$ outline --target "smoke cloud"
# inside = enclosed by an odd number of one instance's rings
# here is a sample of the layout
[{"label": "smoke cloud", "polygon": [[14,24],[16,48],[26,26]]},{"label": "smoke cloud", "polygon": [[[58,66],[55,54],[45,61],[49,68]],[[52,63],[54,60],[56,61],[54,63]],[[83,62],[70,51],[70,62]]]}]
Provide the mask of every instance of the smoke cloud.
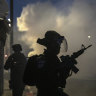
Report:
[{"label": "smoke cloud", "polygon": [[[96,34],[95,29],[96,31],[96,1],[94,0],[89,1],[91,2],[87,2],[90,0],[74,0],[73,4],[66,9],[67,12],[68,10],[68,13],[65,12],[65,8],[63,9],[62,10],[55,6],[50,2],[46,2],[42,3],[38,2],[33,4],[29,4],[23,8],[22,12],[20,17],[17,18],[17,22],[18,30],[25,33],[22,35],[21,40],[25,42],[29,47],[34,49],[35,50],[30,53],[31,55],[35,54],[39,54],[43,52],[44,47],[36,43],[37,38],[43,38],[46,31],[50,30],[54,30],[65,36],[67,40],[68,44],[68,52],[63,54],[71,54],[75,51],[79,50],[81,46],[81,44],[85,44],[87,46],[90,44],[94,45],[89,49],[81,56],[77,59],[78,63],[77,67],[81,70],[80,71],[77,75],[71,77],[78,78],[96,79],[96,71],[95,73],[96,67],[95,61],[96,59],[96,53],[94,52],[96,48],[96,41],[95,43]],[[61,6],[63,6],[63,3],[65,2],[60,2]],[[89,39],[88,36],[91,36]]]}]

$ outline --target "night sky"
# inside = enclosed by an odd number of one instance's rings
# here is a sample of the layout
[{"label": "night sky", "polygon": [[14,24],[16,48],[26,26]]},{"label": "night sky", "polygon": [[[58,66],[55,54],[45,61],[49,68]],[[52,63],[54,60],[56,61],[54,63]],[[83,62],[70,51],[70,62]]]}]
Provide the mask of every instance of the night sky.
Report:
[{"label": "night sky", "polygon": [[[16,23],[16,18],[20,16],[24,6],[26,6],[28,4],[33,4],[39,2],[51,2],[52,4],[60,9],[62,9],[62,7],[65,8],[63,7],[68,8],[66,7],[71,6],[74,0],[13,0],[14,2],[14,20]],[[61,3],[59,2],[65,2],[63,4],[65,5],[62,6],[58,5]],[[5,0],[7,1],[9,6],[10,6],[10,0]],[[67,11],[67,10],[66,9],[66,11]]]}]

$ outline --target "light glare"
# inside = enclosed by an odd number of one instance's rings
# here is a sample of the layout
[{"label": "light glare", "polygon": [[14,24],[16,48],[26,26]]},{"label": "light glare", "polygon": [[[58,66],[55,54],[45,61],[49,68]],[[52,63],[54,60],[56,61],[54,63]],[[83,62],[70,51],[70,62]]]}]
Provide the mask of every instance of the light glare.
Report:
[{"label": "light glare", "polygon": [[88,36],[89,40],[91,37],[92,36]]}]

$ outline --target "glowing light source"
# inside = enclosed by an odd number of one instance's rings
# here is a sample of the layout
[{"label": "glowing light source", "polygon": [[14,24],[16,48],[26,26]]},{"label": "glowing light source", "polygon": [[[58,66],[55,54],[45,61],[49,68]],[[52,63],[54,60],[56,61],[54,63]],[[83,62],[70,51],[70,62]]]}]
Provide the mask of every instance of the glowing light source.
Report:
[{"label": "glowing light source", "polygon": [[9,17],[8,21],[11,22],[11,19]]},{"label": "glowing light source", "polygon": [[9,55],[5,54],[5,58],[9,57],[7,56]]},{"label": "glowing light source", "polygon": [[10,28],[11,26],[11,24],[7,24],[9,25]]},{"label": "glowing light source", "polygon": [[92,36],[88,36],[89,40],[91,37]]}]

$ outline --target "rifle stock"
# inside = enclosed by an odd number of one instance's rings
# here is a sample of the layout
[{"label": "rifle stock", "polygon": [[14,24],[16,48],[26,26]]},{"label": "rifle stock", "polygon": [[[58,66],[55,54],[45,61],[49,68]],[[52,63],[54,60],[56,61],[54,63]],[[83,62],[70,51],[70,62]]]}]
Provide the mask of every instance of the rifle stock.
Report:
[{"label": "rifle stock", "polygon": [[82,53],[83,55],[83,52],[87,49],[93,45],[90,45],[87,47],[86,48],[83,44],[82,48],[83,47],[82,49],[76,52],[74,52],[70,57],[69,55],[65,56],[61,56],[60,58],[62,62],[62,66],[63,64],[68,67],[69,65],[69,70],[71,70],[75,73],[76,73],[80,70],[75,66],[77,63],[76,58],[80,56]]}]

